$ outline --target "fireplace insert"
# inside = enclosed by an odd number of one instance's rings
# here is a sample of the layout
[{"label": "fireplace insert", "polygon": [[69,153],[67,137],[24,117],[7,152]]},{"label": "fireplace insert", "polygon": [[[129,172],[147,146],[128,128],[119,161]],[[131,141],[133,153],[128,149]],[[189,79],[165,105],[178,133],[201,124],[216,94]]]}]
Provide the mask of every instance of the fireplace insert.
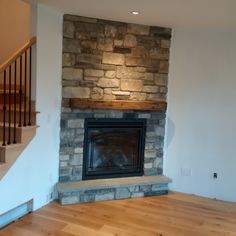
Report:
[{"label": "fireplace insert", "polygon": [[89,118],[85,120],[84,154],[83,159],[83,173],[82,178],[85,179],[113,178],[117,177],[138,176],[143,175],[144,151],[145,143],[146,123],[146,119],[120,119],[116,118],[112,119],[97,119]]}]

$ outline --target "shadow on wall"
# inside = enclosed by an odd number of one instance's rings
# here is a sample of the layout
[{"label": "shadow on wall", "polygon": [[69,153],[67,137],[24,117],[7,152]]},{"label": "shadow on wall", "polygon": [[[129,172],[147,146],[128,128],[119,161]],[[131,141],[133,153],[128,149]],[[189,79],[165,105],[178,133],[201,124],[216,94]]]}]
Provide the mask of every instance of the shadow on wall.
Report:
[{"label": "shadow on wall", "polygon": [[173,138],[175,134],[175,128],[176,130],[174,122],[168,117],[167,118],[167,125],[166,140],[166,148],[168,148],[173,139]]}]

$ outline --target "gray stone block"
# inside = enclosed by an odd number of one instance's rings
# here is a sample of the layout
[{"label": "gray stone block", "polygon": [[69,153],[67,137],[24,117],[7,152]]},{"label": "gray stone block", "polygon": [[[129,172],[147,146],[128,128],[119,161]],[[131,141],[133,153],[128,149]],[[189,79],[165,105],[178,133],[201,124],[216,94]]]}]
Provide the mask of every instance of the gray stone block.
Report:
[{"label": "gray stone block", "polygon": [[152,196],[163,195],[168,194],[168,190],[159,190],[161,191],[156,191],[144,192],[144,196]]},{"label": "gray stone block", "polygon": [[114,198],[114,192],[109,192],[111,193],[99,194],[95,195],[95,201],[102,201],[113,200]]},{"label": "gray stone block", "polygon": [[149,176],[153,176],[158,175],[158,171],[157,168],[153,168],[149,169],[144,169],[144,175]]},{"label": "gray stone block", "polygon": [[62,205],[66,205],[71,204],[79,203],[79,199],[78,196],[68,196],[66,197],[62,197],[59,199]]},{"label": "gray stone block", "polygon": [[166,184],[156,184],[152,185],[152,191],[169,190],[168,189],[168,185]]},{"label": "gray stone block", "polygon": [[137,186],[133,186],[129,187],[129,190],[131,193],[135,192],[139,192],[139,185],[135,185]]},{"label": "gray stone block", "polygon": [[112,193],[114,194],[115,190],[115,188],[99,188],[97,189],[85,190],[85,192],[83,193],[88,194],[92,194],[97,195],[102,194],[100,195]]},{"label": "gray stone block", "polygon": [[68,128],[84,128],[84,119],[74,119],[72,120],[68,120]]},{"label": "gray stone block", "polygon": [[134,192],[131,194],[131,198],[140,198],[144,197],[144,192]]},{"label": "gray stone block", "polygon": [[95,200],[95,195],[89,194],[81,194],[80,197],[80,203],[94,202]]},{"label": "gray stone block", "polygon": [[118,188],[116,189],[115,198],[118,199],[125,199],[130,198],[131,194],[128,188]]},{"label": "gray stone block", "polygon": [[151,191],[152,187],[151,185],[141,185],[140,188],[140,192],[147,192]]}]

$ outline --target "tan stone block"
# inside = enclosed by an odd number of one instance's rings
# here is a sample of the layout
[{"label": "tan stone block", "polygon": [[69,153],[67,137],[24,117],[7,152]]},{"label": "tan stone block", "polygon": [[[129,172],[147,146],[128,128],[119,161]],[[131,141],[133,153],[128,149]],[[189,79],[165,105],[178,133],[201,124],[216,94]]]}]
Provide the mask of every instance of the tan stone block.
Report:
[{"label": "tan stone block", "polygon": [[108,71],[105,73],[105,77],[110,78],[114,78],[116,75],[116,71]]},{"label": "tan stone block", "polygon": [[125,34],[124,42],[124,46],[127,47],[135,47],[137,44],[137,40],[135,36],[130,34],[126,35]]},{"label": "tan stone block", "polygon": [[80,53],[81,51],[81,49],[79,40],[72,39],[66,38],[64,38],[63,41],[63,52],[64,52]]},{"label": "tan stone block", "polygon": [[97,42],[85,40],[86,41],[82,41],[81,44],[81,46],[84,48],[92,49],[96,49],[97,45]]},{"label": "tan stone block", "polygon": [[160,93],[167,93],[167,87],[160,87]]},{"label": "tan stone block", "polygon": [[143,90],[141,91],[145,92],[150,93],[155,93],[159,92],[159,87],[157,86],[143,86]]},{"label": "tan stone block", "polygon": [[169,67],[169,62],[166,60],[162,60],[164,61],[160,61],[159,70],[160,73],[168,73]]},{"label": "tan stone block", "polygon": [[127,96],[131,94],[130,93],[129,91],[112,91],[113,96],[114,95],[118,95],[119,97],[119,95],[123,96]]},{"label": "tan stone block", "polygon": [[106,25],[105,28],[105,36],[108,37],[115,37],[117,31],[116,27],[115,27],[111,25]]},{"label": "tan stone block", "polygon": [[168,75],[166,74],[160,74],[158,73],[154,75],[154,80],[156,85],[162,85],[166,86],[168,82]]},{"label": "tan stone block", "polygon": [[152,101],[166,101],[166,95],[164,94],[147,94],[147,100]]},{"label": "tan stone block", "polygon": [[89,98],[90,96],[90,89],[85,87],[64,87],[63,90],[62,95],[63,93],[63,98]]},{"label": "tan stone block", "polygon": [[62,78],[66,80],[82,80],[83,76],[83,71],[82,69],[68,68],[63,68],[62,74]]},{"label": "tan stone block", "polygon": [[69,38],[74,38],[75,27],[73,22],[68,21],[64,21],[63,26],[63,36]]},{"label": "tan stone block", "polygon": [[97,84],[98,87],[106,88],[119,87],[119,83],[120,84],[118,79],[114,79],[100,78]]},{"label": "tan stone block", "polygon": [[109,95],[113,94],[112,93],[112,89],[110,88],[104,88],[104,94]]},{"label": "tan stone block", "polygon": [[128,33],[130,33],[140,35],[149,35],[150,27],[150,26],[141,25],[135,24],[128,24]]},{"label": "tan stone block", "polygon": [[107,64],[120,65],[124,65],[125,59],[124,55],[122,54],[116,53],[112,53],[104,52],[103,54],[102,63]]},{"label": "tan stone block", "polygon": [[93,77],[85,76],[84,79],[86,81],[92,81],[94,82],[98,81],[99,78],[97,77]]},{"label": "tan stone block", "polygon": [[121,90],[130,91],[142,91],[143,85],[142,81],[141,80],[125,79],[121,79]]},{"label": "tan stone block", "polygon": [[132,92],[130,95],[130,99],[133,100],[137,100],[142,101],[146,100],[146,93],[144,93]]},{"label": "tan stone block", "polygon": [[129,78],[136,79],[143,79],[145,77],[144,73],[137,72],[136,68],[131,67],[119,66],[117,68],[117,78],[126,79],[131,79]]},{"label": "tan stone block", "polygon": [[113,40],[111,39],[106,39],[102,38],[100,39],[99,39],[98,43],[97,48],[102,51],[113,51]]},{"label": "tan stone block", "polygon": [[89,69],[85,69],[84,74],[85,76],[92,77],[100,77],[104,76],[104,71],[103,70]]},{"label": "tan stone block", "polygon": [[170,40],[162,39],[161,42],[161,47],[164,48],[170,48],[170,44],[171,44]]},{"label": "tan stone block", "polygon": [[116,96],[114,95],[104,94],[104,95],[103,99],[106,100],[115,100],[116,98]]},{"label": "tan stone block", "polygon": [[103,97],[103,89],[96,87],[94,87],[91,92],[91,98],[94,99],[102,99]]},{"label": "tan stone block", "polygon": [[118,46],[119,47],[123,46],[123,42],[124,44],[123,40],[114,40],[114,46]]},{"label": "tan stone block", "polygon": [[74,66],[75,64],[75,55],[71,53],[63,53],[63,66]]}]

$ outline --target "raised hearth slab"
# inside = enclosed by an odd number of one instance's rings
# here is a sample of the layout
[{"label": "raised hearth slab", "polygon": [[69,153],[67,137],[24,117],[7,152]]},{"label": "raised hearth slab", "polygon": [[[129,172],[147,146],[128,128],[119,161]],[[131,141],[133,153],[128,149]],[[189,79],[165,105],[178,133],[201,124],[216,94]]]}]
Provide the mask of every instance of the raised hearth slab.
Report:
[{"label": "raised hearth slab", "polygon": [[168,193],[168,184],[172,180],[165,176],[142,176],[140,177],[135,177],[119,178],[107,179],[91,180],[72,182],[57,183],[57,188],[59,196],[59,200],[62,205],[101,201],[120,199],[134,198],[138,198],[147,196],[162,195]]}]

